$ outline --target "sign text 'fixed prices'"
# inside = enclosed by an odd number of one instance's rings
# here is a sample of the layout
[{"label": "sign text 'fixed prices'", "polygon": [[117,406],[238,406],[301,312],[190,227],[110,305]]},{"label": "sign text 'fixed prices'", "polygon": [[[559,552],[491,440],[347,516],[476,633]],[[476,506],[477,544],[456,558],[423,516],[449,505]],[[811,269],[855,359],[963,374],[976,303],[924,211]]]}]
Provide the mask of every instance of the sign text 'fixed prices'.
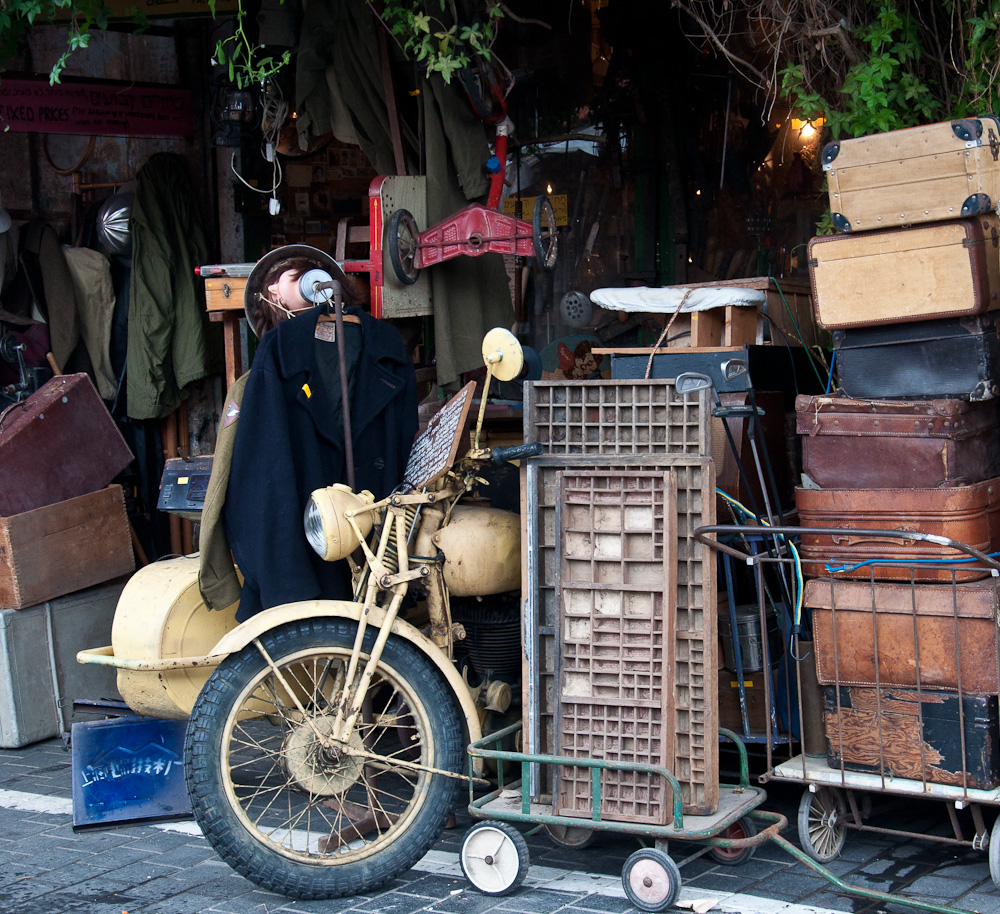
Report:
[{"label": "sign text 'fixed prices'", "polygon": [[0,82],[0,131],[107,136],[149,136],[154,137],[189,136],[193,134],[192,100],[190,90],[159,86],[145,86],[129,83],[66,80],[56,85],[49,85],[47,79],[4,77]]}]

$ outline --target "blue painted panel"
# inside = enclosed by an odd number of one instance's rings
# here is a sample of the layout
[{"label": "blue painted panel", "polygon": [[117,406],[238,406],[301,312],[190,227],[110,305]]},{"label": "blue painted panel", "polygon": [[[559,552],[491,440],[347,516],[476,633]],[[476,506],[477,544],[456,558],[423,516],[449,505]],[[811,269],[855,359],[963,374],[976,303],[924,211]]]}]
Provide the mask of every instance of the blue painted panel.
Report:
[{"label": "blue painted panel", "polygon": [[78,828],[141,820],[191,818],[191,810],[184,782],[183,747],[186,722],[131,717],[74,723],[71,732],[72,785],[73,795],[73,828]]}]

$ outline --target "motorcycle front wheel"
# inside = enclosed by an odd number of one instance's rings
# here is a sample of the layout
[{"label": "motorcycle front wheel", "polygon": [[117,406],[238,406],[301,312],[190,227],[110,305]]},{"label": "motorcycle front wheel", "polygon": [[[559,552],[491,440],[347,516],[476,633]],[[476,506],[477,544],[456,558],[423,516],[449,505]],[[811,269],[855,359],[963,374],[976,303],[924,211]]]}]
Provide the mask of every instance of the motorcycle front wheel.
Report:
[{"label": "motorcycle front wheel", "polygon": [[[218,665],[195,703],[185,740],[185,777],[195,819],[220,856],[239,873],[265,889],[299,899],[328,898],[370,892],[415,864],[435,842],[457,803],[461,781],[429,770],[461,772],[464,755],[463,728],[453,694],[431,661],[405,640],[390,635],[353,733],[344,745],[332,741],[333,701],[341,689],[357,630],[355,622],[339,619],[310,619],[278,627]],[[370,651],[376,632],[367,632],[363,652]]]}]

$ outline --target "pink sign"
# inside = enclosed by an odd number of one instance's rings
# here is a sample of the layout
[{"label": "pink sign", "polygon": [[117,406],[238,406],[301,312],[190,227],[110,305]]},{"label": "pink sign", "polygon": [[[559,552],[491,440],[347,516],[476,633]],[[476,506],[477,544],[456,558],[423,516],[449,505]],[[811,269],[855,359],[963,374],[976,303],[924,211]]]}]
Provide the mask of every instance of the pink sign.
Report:
[{"label": "pink sign", "polygon": [[109,136],[188,136],[194,133],[190,90],[130,83],[67,80],[51,86],[46,79],[15,78],[4,75],[0,82],[0,131]]}]

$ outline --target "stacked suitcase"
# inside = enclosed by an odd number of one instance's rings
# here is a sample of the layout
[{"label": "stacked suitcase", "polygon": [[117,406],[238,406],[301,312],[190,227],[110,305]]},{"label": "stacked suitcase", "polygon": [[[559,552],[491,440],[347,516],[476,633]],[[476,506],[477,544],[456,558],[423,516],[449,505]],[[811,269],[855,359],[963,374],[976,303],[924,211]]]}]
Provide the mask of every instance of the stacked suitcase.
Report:
[{"label": "stacked suitcase", "polygon": [[[797,398],[797,428],[803,446],[803,484],[795,492],[802,533],[800,550],[813,626],[818,678],[824,687],[828,761],[832,767],[974,788],[1000,786],[1000,733],[998,727],[997,581],[981,563],[953,561],[966,556],[950,544],[954,540],[986,554],[1000,550],[1000,222],[1000,131],[996,117],[966,119],[827,144],[823,153],[833,220],[841,234],[811,239],[808,259],[817,323],[833,333],[837,389],[833,395]],[[856,533],[861,529],[900,532],[883,536]]]}]

